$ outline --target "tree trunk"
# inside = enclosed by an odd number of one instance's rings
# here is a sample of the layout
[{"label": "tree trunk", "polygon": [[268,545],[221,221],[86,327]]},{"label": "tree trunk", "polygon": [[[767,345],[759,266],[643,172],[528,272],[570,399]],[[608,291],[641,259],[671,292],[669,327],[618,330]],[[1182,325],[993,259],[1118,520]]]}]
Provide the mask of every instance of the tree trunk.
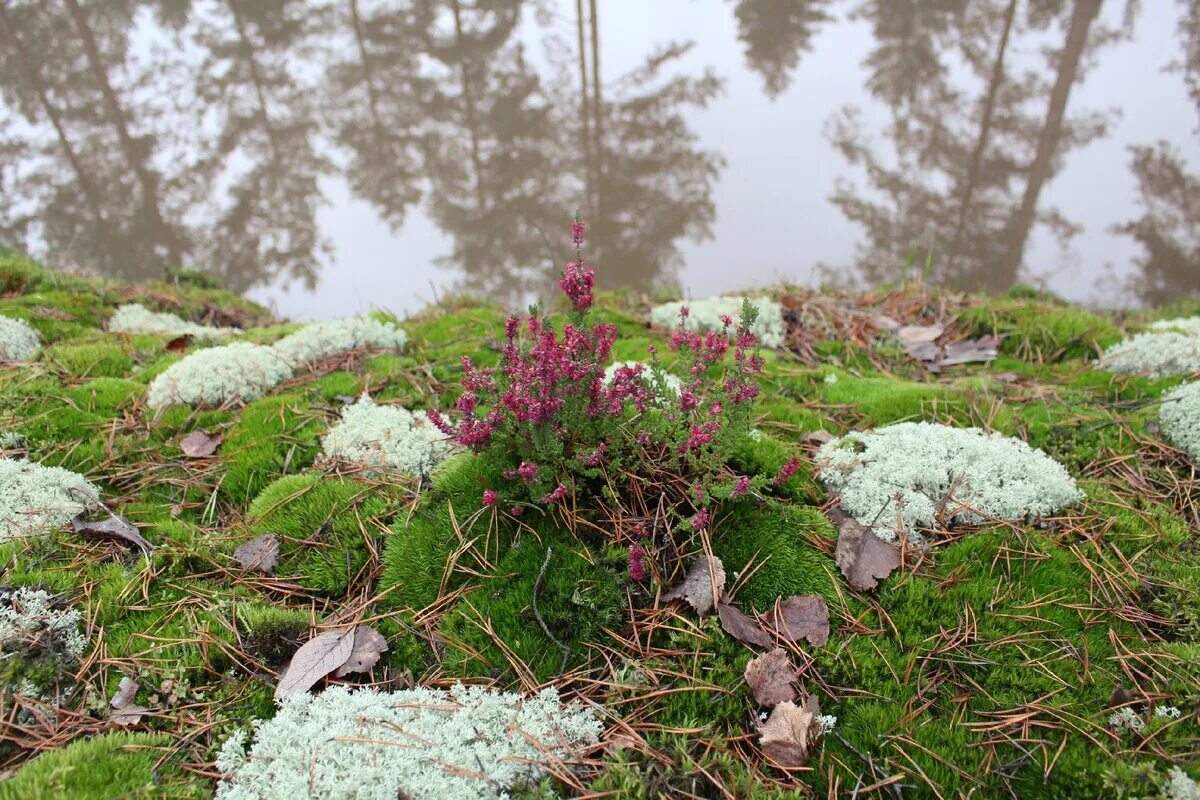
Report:
[{"label": "tree trunk", "polygon": [[98,229],[102,225],[103,217],[99,196],[92,181],[83,168],[82,162],[75,149],[67,133],[58,109],[51,102],[48,89],[42,81],[40,71],[14,30],[7,15],[6,5],[0,1],[0,22],[3,22],[6,37],[18,55],[23,71],[33,86],[39,103],[55,131],[61,148],[68,163],[75,174],[76,180],[94,216],[94,222]]},{"label": "tree trunk", "polygon": [[962,241],[968,215],[980,177],[982,162],[989,140],[994,116],[996,100],[1004,80],[1004,65],[1018,0],[1010,0],[1005,14],[987,91],[983,101],[979,133],[971,156],[964,188],[960,199],[959,210],[954,233],[951,240],[949,272],[952,276],[961,251]]},{"label": "tree trunk", "polygon": [[173,266],[179,266],[179,247],[173,232],[166,224],[161,214],[157,185],[157,176],[152,174],[131,135],[123,110],[110,82],[93,34],[85,15],[76,0],[64,0],[81,40],[90,70],[102,94],[105,108],[119,140],[127,163],[137,179],[142,192],[143,209],[158,237],[167,250],[169,263]]},{"label": "tree trunk", "polygon": [[592,52],[592,65],[594,137],[595,171],[597,176],[593,215],[599,221],[602,203],[602,188],[604,181],[604,170],[603,119],[602,96],[600,74],[597,0],[590,0],[590,33]]},{"label": "tree trunk", "polygon": [[1060,135],[1070,90],[1076,78],[1091,26],[1098,15],[1103,0],[1075,0],[1072,16],[1065,44],[1060,53],[1056,80],[1050,98],[1046,120],[1039,137],[1035,158],[1029,171],[1029,176],[1023,198],[1012,225],[1008,252],[993,281],[996,288],[1010,286],[1016,282],[1030,231],[1035,220],[1038,197],[1049,175]]},{"label": "tree trunk", "polygon": [[585,41],[585,25],[583,0],[576,0],[577,22],[577,33],[579,56],[580,86],[580,98],[582,125],[582,149],[583,171],[586,177],[585,200],[590,205],[594,192],[595,183],[593,171],[592,136],[590,117],[590,104],[587,71],[587,63]]}]

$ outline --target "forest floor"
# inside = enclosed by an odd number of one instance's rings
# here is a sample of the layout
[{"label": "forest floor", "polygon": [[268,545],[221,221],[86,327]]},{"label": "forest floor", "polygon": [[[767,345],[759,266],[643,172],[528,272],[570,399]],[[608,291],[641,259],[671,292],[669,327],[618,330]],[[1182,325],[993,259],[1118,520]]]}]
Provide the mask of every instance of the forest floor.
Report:
[{"label": "forest floor", "polygon": [[[423,481],[322,462],[321,438],[348,402],[361,394],[409,408],[451,407],[462,375],[461,355],[495,364],[505,314],[486,302],[454,297],[398,323],[409,335],[403,353],[354,350],[320,362],[253,402],[206,410],[179,404],[157,414],[145,404],[147,383],[200,344],[175,337],[108,333],[105,322],[119,304],[135,302],[200,323],[241,328],[240,339],[268,344],[296,327],[187,273],[170,283],[137,286],[53,273],[16,255],[0,255],[0,315],[29,321],[43,341],[36,361],[0,366],[1,455],[79,472],[100,488],[105,507],[135,525],[150,551],[62,527],[0,544],[4,588],[43,588],[80,613],[88,651],[41,699],[21,694],[18,651],[2,658],[1,798],[206,797],[217,789],[216,753],[228,736],[276,713],[273,693],[290,656],[316,633],[369,623],[389,645],[370,671],[319,681],[393,689],[471,682],[527,693],[548,685],[603,712],[600,741],[513,796],[700,797],[1164,797],[1173,766],[1200,777],[1200,502],[1195,463],[1162,439],[1157,399],[1185,379],[1123,376],[1095,369],[1098,354],[1154,319],[1200,314],[1200,303],[1136,314],[1092,312],[1022,288],[993,299],[910,287],[857,295],[777,287],[769,293],[788,308],[786,346],[768,353],[755,413],[762,441],[735,456],[739,471],[770,476],[797,454],[800,471],[769,495],[719,504],[705,545],[725,563],[730,601],[748,615],[769,615],[777,600],[815,594],[829,606],[830,632],[824,644],[779,640],[759,649],[729,635],[718,616],[662,599],[683,572],[631,579],[626,544],[607,538],[585,507],[521,522],[480,506],[481,468],[471,455],[456,456]],[[928,547],[903,549],[902,563],[873,590],[853,589],[835,563],[837,503],[816,476],[812,455],[827,436],[914,420],[984,428],[1022,439],[1062,463],[1086,495],[1081,503],[1039,523],[1007,522],[925,531]],[[791,770],[770,762],[760,747],[761,707],[745,678],[747,663],[778,645],[798,671],[797,686],[837,722]],[[647,324],[653,297],[625,293],[599,295],[596,313],[619,329],[615,359],[646,359],[652,344],[665,354],[669,334]],[[1001,336],[994,360],[937,367],[911,356],[893,334],[896,325],[943,326],[939,343]],[[234,550],[268,532],[282,544],[273,575],[247,569]],[[212,454],[185,454],[180,442],[198,430],[221,440]],[[133,714],[113,713],[124,677],[138,683]],[[1113,726],[1123,707],[1137,723]]]}]

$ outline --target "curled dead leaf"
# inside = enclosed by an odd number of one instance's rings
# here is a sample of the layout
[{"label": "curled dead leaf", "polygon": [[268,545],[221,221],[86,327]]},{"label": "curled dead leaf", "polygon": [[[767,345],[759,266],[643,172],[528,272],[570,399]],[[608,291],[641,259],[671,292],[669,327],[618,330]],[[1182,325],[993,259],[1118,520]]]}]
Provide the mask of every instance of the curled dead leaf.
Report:
[{"label": "curled dead leaf", "polygon": [[193,458],[202,458],[211,457],[216,451],[222,440],[222,436],[211,436],[204,431],[198,429],[189,434],[180,441],[180,447],[186,457]]},{"label": "curled dead leaf", "polygon": [[125,675],[120,682],[118,688],[111,701],[112,708],[109,714],[109,720],[116,726],[127,727],[138,724],[149,709],[133,703],[139,689],[139,683]]},{"label": "curled dead leaf", "polygon": [[85,521],[81,515],[72,521],[73,532],[86,538],[115,540],[138,547],[148,557],[153,549],[152,545],[143,537],[135,526],[123,517],[111,513],[108,519],[97,521]]},{"label": "curled dead leaf", "polygon": [[244,570],[255,571],[268,575],[273,575],[277,565],[280,546],[278,538],[273,534],[268,533],[259,536],[238,546],[234,552],[234,556]]},{"label": "curled dead leaf", "polygon": [[696,559],[686,573],[683,582],[663,595],[663,601],[683,600],[690,604],[699,615],[703,616],[714,609],[724,591],[725,583],[725,573],[722,561],[714,556],[710,559],[702,555]]},{"label": "curled dead leaf", "polygon": [[744,674],[745,679],[759,705],[766,707],[773,707],[796,698],[797,692],[793,684],[799,674],[799,670],[791,661],[786,651],[779,647],[770,652],[759,656],[747,663]]},{"label": "curled dead leaf", "polygon": [[294,655],[281,676],[274,695],[276,700],[307,691],[320,680],[344,664],[350,656],[353,649],[354,639],[354,628],[340,631],[327,631],[314,637],[299,648]]},{"label": "curled dead leaf", "polygon": [[805,639],[815,647],[823,646],[828,640],[830,633],[829,611],[825,600],[817,595],[792,596],[782,602],[777,601],[773,611],[772,623],[777,633],[783,638],[793,643]]},{"label": "curled dead leaf", "polygon": [[835,559],[840,570],[853,588],[865,591],[875,589],[879,581],[889,576],[900,564],[899,548],[893,544],[882,540],[870,529],[849,516],[843,516],[840,523]]},{"label": "curled dead leaf", "polygon": [[181,352],[186,350],[194,342],[194,337],[190,334],[183,334],[172,339],[167,342],[164,348],[166,352]]},{"label": "curled dead leaf", "polygon": [[823,430],[818,430],[807,433],[804,438],[809,444],[823,445],[833,440],[835,436],[827,431]]},{"label": "curled dead leaf", "polygon": [[813,738],[813,728],[816,715],[806,707],[801,707],[787,700],[776,705],[770,716],[760,728],[760,746],[765,756],[773,763],[787,770],[804,766],[809,759]]},{"label": "curled dead leaf", "polygon": [[769,635],[763,630],[759,624],[732,605],[726,603],[718,604],[718,616],[722,628],[730,635],[746,644],[767,648],[771,647],[772,641]]},{"label": "curled dead leaf", "polygon": [[340,678],[351,673],[368,673],[378,661],[383,653],[388,650],[386,639],[372,627],[365,625],[360,625],[355,628],[351,653],[346,660],[334,673],[334,678]]}]

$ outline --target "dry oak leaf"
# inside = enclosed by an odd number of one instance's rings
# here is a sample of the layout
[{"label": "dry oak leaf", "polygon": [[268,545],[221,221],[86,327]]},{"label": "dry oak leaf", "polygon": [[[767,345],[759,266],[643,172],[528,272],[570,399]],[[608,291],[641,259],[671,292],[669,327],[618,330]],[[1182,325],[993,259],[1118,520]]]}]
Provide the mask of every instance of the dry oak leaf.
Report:
[{"label": "dry oak leaf", "polygon": [[222,441],[222,436],[211,436],[204,431],[198,429],[189,434],[180,441],[180,447],[186,457],[193,458],[204,458],[212,456],[216,451]]},{"label": "dry oak leaf", "polygon": [[767,648],[771,647],[772,641],[769,635],[762,630],[761,626],[734,606],[727,603],[718,604],[718,616],[722,628],[730,635],[746,644]]},{"label": "dry oak leaf", "polygon": [[267,575],[273,575],[277,565],[280,546],[278,538],[273,534],[268,533],[259,536],[238,546],[234,552],[234,556],[243,569],[260,572]]},{"label": "dry oak leaf", "polygon": [[86,521],[80,516],[75,518],[72,523],[73,531],[86,538],[107,539],[113,539],[136,546],[148,556],[154,547],[141,535],[137,528],[121,516],[110,513],[110,518],[100,521]]},{"label": "dry oak leaf", "polygon": [[113,724],[123,727],[131,726],[140,722],[142,718],[150,710],[132,702],[135,698],[139,688],[139,684],[127,676],[123,676],[119,684],[118,689],[111,701],[112,709],[109,714],[109,719]]},{"label": "dry oak leaf", "polygon": [[294,655],[281,676],[274,695],[276,700],[307,691],[321,679],[344,664],[352,653],[354,641],[354,628],[338,631],[327,631],[314,637],[299,648]]},{"label": "dry oak leaf", "polygon": [[802,767],[808,761],[814,739],[813,729],[818,711],[814,697],[810,697],[804,708],[789,701],[776,705],[770,716],[760,728],[760,746],[767,758],[775,764],[786,769]]},{"label": "dry oak leaf", "polygon": [[823,646],[828,640],[830,633],[829,611],[825,600],[817,595],[792,596],[781,602],[777,600],[773,613],[773,625],[778,634],[789,641],[797,642],[804,638],[814,647]]},{"label": "dry oak leaf", "polygon": [[800,672],[783,649],[777,648],[768,653],[758,656],[747,664],[744,674],[745,679],[759,705],[770,708],[793,700],[798,696],[793,684]]},{"label": "dry oak leaf", "polygon": [[172,339],[167,342],[164,347],[166,352],[181,352],[186,350],[194,342],[194,337],[190,334],[183,334]]},{"label": "dry oak leaf", "polygon": [[703,555],[696,559],[688,570],[681,584],[673,588],[663,595],[663,601],[684,600],[692,606],[699,615],[703,616],[715,608],[725,586],[725,573],[722,561],[714,556],[710,559]]},{"label": "dry oak leaf", "polygon": [[835,556],[837,565],[852,587],[859,590],[872,590],[878,585],[878,581],[887,577],[900,565],[900,555],[898,546],[882,540],[870,529],[847,516],[841,520]]},{"label": "dry oak leaf", "polygon": [[346,660],[334,673],[333,677],[340,678],[351,673],[368,673],[378,661],[383,653],[388,650],[386,639],[372,627],[365,625],[360,625],[355,628],[351,653]]}]

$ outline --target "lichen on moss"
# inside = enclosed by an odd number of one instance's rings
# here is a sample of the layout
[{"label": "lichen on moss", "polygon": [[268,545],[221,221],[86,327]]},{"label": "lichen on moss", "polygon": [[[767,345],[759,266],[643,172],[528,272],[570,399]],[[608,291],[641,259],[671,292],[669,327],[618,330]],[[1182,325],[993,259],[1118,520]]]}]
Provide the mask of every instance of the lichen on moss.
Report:
[{"label": "lichen on moss", "polygon": [[49,527],[64,524],[85,510],[99,503],[99,491],[85,477],[58,467],[48,467],[22,459],[0,458],[0,542],[42,532]]},{"label": "lichen on moss", "polygon": [[334,686],[316,697],[304,694],[287,699],[273,719],[258,722],[248,755],[243,734],[235,734],[221,747],[216,767],[228,776],[217,785],[217,800],[249,800],[267,797],[410,797],[414,800],[438,800],[494,797],[538,777],[552,763],[597,740],[602,727],[591,711],[578,704],[562,705],[554,689],[528,696],[457,684],[448,692],[424,688],[388,693]]},{"label": "lichen on moss", "polygon": [[279,340],[274,346],[276,353],[294,368],[300,368],[325,358],[360,347],[388,348],[402,350],[407,340],[407,334],[395,325],[367,316],[311,323]]},{"label": "lichen on moss", "polygon": [[783,345],[786,334],[786,327],[783,316],[783,306],[778,302],[766,297],[722,296],[692,301],[679,301],[661,304],[651,309],[650,320],[653,325],[665,329],[675,329],[679,323],[680,308],[686,307],[689,313],[683,324],[689,330],[702,332],[723,330],[723,318],[728,317],[736,324],[741,314],[743,301],[747,299],[758,309],[758,316],[752,330],[763,347],[773,349]]},{"label": "lichen on moss", "polygon": [[1077,502],[1084,496],[1064,468],[1048,456],[1020,440],[974,428],[963,429],[929,423],[902,423],[874,430],[847,434],[823,445],[816,456],[820,478],[840,496],[841,506],[861,523],[895,536],[939,524],[972,524],[992,520],[1020,520],[1041,518]]},{"label": "lichen on moss", "polygon": [[325,455],[330,459],[361,464],[372,467],[393,469],[405,474],[416,476],[426,475],[452,451],[451,443],[423,414],[394,406],[378,405],[365,393],[357,402],[344,408],[339,422],[331,428],[322,441]]},{"label": "lichen on moss", "polygon": [[1160,406],[1160,419],[1162,430],[1169,440],[1194,458],[1200,460],[1200,382],[1192,382],[1179,387],[1162,398]]},{"label": "lichen on moss", "polygon": [[1180,332],[1173,329],[1140,333],[1107,349],[1098,363],[1101,368],[1114,373],[1136,375],[1142,374],[1158,377],[1189,374],[1200,370],[1200,336]]},{"label": "lichen on moss", "polygon": [[233,328],[210,327],[185,320],[175,314],[168,312],[154,312],[139,303],[120,305],[109,321],[108,330],[115,333],[142,334],[150,334],[172,336],[190,336],[199,341],[207,341],[224,338],[236,332]]},{"label": "lichen on moss", "polygon": [[203,349],[190,354],[161,373],[150,384],[146,401],[151,408],[160,409],[178,403],[209,406],[219,406],[232,401],[248,402],[259,398],[272,388],[292,375],[292,367],[272,348],[243,342]]},{"label": "lichen on moss", "polygon": [[40,340],[36,331],[22,320],[0,315],[0,362],[13,361],[27,361],[32,359],[38,352],[40,348]]}]

